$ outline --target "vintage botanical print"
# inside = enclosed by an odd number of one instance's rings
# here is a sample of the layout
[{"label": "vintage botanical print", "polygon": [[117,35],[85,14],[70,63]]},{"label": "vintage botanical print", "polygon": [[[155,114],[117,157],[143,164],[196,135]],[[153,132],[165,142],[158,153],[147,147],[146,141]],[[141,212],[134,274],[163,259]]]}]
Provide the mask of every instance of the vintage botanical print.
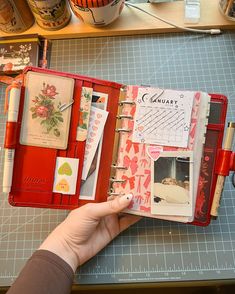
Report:
[{"label": "vintage botanical print", "polygon": [[70,120],[71,108],[72,106],[66,108],[65,106],[70,104],[73,98],[74,79],[33,72],[28,72],[26,77],[24,109],[22,123],[20,139],[21,144],[51,148],[66,149],[67,145]]},{"label": "vintage botanical print", "polygon": [[60,135],[60,129],[59,131],[60,126],[64,121],[63,114],[61,110],[60,111],[61,103],[60,101],[55,107],[55,103],[54,101],[59,93],[57,92],[56,91],[56,87],[53,85],[45,84],[45,82],[44,81],[43,86],[43,87],[41,91],[32,101],[34,105],[29,109],[32,113],[32,119],[39,119],[42,130],[45,129],[44,130],[47,134],[52,133],[54,136],[59,137]]}]

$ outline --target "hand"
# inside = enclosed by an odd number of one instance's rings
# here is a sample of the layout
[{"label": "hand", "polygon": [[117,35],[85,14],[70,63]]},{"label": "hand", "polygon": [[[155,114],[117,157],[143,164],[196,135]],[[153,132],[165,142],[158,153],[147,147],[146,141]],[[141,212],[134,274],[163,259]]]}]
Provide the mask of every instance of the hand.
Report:
[{"label": "hand", "polygon": [[47,238],[40,247],[39,249],[43,249],[48,250],[56,254],[66,261],[72,268],[75,271],[78,266],[81,265],[95,255],[109,243],[114,238],[121,232],[139,220],[140,217],[129,215],[117,215],[130,204],[133,195],[125,195],[109,201],[100,203],[90,203],[72,211],[68,216]]}]

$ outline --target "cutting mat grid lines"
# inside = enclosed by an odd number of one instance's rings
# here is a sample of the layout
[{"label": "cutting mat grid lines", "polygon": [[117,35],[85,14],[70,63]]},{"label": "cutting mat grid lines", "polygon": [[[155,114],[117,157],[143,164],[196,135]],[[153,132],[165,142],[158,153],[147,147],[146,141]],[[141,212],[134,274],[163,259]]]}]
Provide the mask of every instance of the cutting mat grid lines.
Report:
[{"label": "cutting mat grid lines", "polygon": [[[66,40],[57,40],[52,43],[50,68],[62,71],[77,73],[129,84],[136,84],[149,85],[165,88],[195,90],[226,94],[229,99],[227,119],[234,120],[235,106],[235,32],[227,32],[220,36],[206,36],[187,34],[166,34],[141,36],[109,37]],[[74,281],[83,284],[170,281],[182,280],[231,279],[235,277],[235,191],[229,178],[225,184],[223,197],[220,210],[220,217],[208,227],[204,228],[170,222],[151,219],[144,219],[124,232],[98,254],[78,270]],[[67,211],[29,208],[16,208],[9,206],[6,194],[1,193],[0,214],[0,285],[10,285],[28,258],[53,228],[65,218]],[[3,114],[4,86],[0,87],[0,147],[3,147],[5,123],[6,118]],[[0,150],[0,167],[3,163],[3,150]],[[2,179],[2,167],[0,173],[0,182]]]}]

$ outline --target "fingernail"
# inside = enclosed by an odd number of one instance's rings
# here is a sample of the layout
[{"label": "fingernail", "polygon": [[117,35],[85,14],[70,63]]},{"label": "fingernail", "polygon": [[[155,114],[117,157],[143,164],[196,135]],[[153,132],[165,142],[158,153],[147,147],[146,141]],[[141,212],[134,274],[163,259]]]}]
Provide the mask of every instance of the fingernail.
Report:
[{"label": "fingernail", "polygon": [[128,203],[131,202],[131,201],[133,197],[133,195],[131,194],[126,194],[128,195],[124,195],[119,198],[119,202],[120,201],[124,203]]}]

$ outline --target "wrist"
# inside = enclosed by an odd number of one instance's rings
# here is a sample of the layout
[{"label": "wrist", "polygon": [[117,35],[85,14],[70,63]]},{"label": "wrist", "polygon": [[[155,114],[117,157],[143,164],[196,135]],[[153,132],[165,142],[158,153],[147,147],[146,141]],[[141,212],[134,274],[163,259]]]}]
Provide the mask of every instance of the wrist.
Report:
[{"label": "wrist", "polygon": [[57,231],[57,227],[45,240],[40,246],[39,249],[41,249],[49,251],[55,254],[64,260],[72,269],[74,273],[79,265],[79,260],[77,255],[71,248],[69,244],[69,242],[67,242],[66,237],[61,234],[61,232]]}]

